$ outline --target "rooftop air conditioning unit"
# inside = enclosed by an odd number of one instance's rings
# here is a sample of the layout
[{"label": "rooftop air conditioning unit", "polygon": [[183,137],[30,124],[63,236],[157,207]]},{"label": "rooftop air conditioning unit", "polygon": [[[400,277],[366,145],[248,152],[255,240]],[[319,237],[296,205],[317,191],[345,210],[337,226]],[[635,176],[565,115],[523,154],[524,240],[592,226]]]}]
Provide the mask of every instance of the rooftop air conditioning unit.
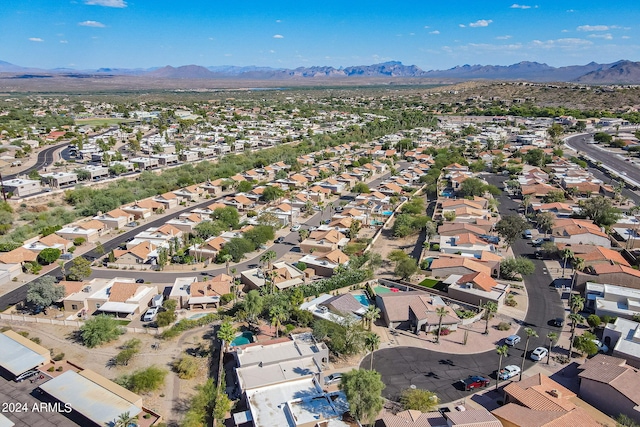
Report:
[{"label": "rooftop air conditioning unit", "polygon": [[86,286],[82,291],[87,293],[91,291],[92,287],[91,289],[91,286]]}]

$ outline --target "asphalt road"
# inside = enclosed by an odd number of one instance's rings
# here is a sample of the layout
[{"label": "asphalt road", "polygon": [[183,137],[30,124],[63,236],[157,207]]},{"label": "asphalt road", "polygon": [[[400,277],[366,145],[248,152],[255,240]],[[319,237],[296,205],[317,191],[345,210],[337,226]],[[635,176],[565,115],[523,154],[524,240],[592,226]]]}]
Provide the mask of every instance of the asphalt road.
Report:
[{"label": "asphalt road", "polygon": [[[454,355],[410,347],[400,347],[379,350],[374,353],[373,367],[382,374],[382,379],[386,386],[382,394],[389,399],[396,400],[402,391],[413,385],[419,388],[435,392],[444,404],[462,399],[472,394],[459,387],[458,381],[470,375],[479,375],[491,377],[495,382],[495,371],[498,366],[499,357],[494,350],[472,355]],[[559,328],[550,326],[549,322],[556,317],[564,317],[565,312],[559,296],[552,285],[552,279],[544,267],[543,261],[533,259],[536,269],[533,275],[526,277],[524,282],[527,290],[529,302],[527,314],[517,333],[522,337],[521,343],[510,349],[508,357],[504,357],[502,366],[510,364],[521,365],[526,338],[523,328],[530,327],[538,333],[538,337],[530,338],[528,354],[538,346],[547,346],[546,336],[548,332],[560,332]],[[501,216],[516,215],[519,204],[503,193],[498,198],[500,203],[499,208]],[[516,256],[530,256],[535,251],[525,239],[519,239],[512,248]],[[486,181],[500,187],[505,178],[489,174]],[[369,368],[371,355],[367,355],[360,364],[362,368]],[[536,363],[527,358],[524,370]]]},{"label": "asphalt road", "polygon": [[26,169],[21,172],[2,176],[3,180],[9,180],[17,178],[18,176],[27,175],[34,170],[39,170],[47,166],[52,164],[60,159],[54,159],[54,154],[57,149],[68,144],[68,142],[62,143],[45,148],[38,153],[36,163],[32,166]]},{"label": "asphalt road", "polygon": [[567,138],[566,144],[577,151],[584,153],[593,159],[609,167],[618,174],[634,181],[640,184],[640,167],[629,161],[617,155],[603,149],[597,144],[589,144],[586,142],[591,139],[592,135],[586,134],[581,134]]}]

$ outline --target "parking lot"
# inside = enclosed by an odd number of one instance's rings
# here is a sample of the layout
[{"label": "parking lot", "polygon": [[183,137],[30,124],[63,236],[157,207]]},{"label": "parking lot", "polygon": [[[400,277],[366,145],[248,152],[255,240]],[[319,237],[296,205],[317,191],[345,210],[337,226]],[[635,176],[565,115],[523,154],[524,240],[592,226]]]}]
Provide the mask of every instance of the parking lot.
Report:
[{"label": "parking lot", "polygon": [[64,414],[65,408],[64,404],[54,405],[52,401],[45,396],[40,395],[36,390],[38,386],[51,378],[44,374],[44,379],[28,379],[18,383],[14,382],[11,375],[4,370],[0,375],[0,413],[13,422],[16,427],[40,427],[86,425],[75,418],[74,414]]}]

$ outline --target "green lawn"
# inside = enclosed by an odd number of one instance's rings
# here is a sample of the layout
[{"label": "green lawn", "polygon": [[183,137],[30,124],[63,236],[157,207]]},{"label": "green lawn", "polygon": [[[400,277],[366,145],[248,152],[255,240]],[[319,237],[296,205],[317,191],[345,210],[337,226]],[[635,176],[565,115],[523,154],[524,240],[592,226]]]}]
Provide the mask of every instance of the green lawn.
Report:
[{"label": "green lawn", "polygon": [[118,325],[123,326],[127,326],[130,322],[129,320],[119,319],[118,318],[117,323]]},{"label": "green lawn", "polygon": [[440,282],[439,280],[426,278],[427,279],[425,279],[418,284],[429,288],[433,288]]},{"label": "green lawn", "polygon": [[75,121],[76,125],[86,125],[90,126],[99,125],[107,125],[107,126],[115,124],[132,122],[135,121],[131,119],[111,118],[96,118],[92,119],[76,119]]}]

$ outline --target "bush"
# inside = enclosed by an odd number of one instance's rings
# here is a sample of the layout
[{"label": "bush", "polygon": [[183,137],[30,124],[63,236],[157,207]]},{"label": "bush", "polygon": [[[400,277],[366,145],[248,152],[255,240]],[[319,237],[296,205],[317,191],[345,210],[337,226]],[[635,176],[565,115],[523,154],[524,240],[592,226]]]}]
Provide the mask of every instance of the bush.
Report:
[{"label": "bush", "polygon": [[292,332],[295,328],[295,325],[291,324],[286,324],[285,327],[286,334],[288,334]]},{"label": "bush", "polygon": [[438,243],[435,243],[431,244],[431,250],[434,251],[439,251],[440,249],[440,245]]},{"label": "bush", "polygon": [[169,310],[167,311],[159,312],[156,318],[156,325],[159,327],[163,327],[167,326],[171,324],[175,321],[177,317],[174,310]]},{"label": "bush", "polygon": [[65,353],[57,353],[52,359],[55,361],[60,361],[64,359],[65,355]]},{"label": "bush", "polygon": [[48,368],[47,371],[50,372],[54,372],[55,368],[52,366]]},{"label": "bush", "polygon": [[107,343],[117,338],[125,332],[119,325],[117,319],[106,315],[98,315],[92,317],[81,326],[80,331],[82,339],[84,345],[90,348],[93,348],[104,343]]},{"label": "bush", "polygon": [[38,337],[35,337],[31,338],[31,341],[37,344],[40,344],[41,342],[40,338]]},{"label": "bush", "polygon": [[176,372],[179,378],[184,379],[190,379],[195,378],[198,371],[198,365],[194,357],[188,356],[184,356],[179,359],[175,361],[172,366],[175,373]]},{"label": "bush", "polygon": [[183,319],[178,322],[170,328],[166,330],[160,335],[162,339],[169,339],[173,338],[177,336],[181,333],[187,330],[206,325],[214,322],[220,319],[220,316],[216,313],[210,313],[206,315],[197,319]]},{"label": "bush", "polygon": [[155,390],[161,387],[164,381],[167,371],[164,370],[155,366],[151,366],[147,368],[135,371],[132,375],[125,375],[117,378],[115,382],[120,385],[135,393],[147,392]]},{"label": "bush", "polygon": [[500,322],[497,327],[498,330],[503,331],[507,331],[511,329],[511,324],[507,322]]},{"label": "bush", "polygon": [[[451,330],[447,327],[442,327],[441,329],[440,327],[439,334],[441,336],[445,336],[450,334],[451,332]],[[434,335],[438,335],[438,330],[436,329],[432,331]]]},{"label": "bush", "polygon": [[63,367],[61,366],[60,366],[55,370],[59,372],[63,371]]},{"label": "bush", "polygon": [[222,305],[226,305],[227,304],[233,300],[234,296],[232,293],[228,293],[221,296],[220,300],[220,304]]}]

